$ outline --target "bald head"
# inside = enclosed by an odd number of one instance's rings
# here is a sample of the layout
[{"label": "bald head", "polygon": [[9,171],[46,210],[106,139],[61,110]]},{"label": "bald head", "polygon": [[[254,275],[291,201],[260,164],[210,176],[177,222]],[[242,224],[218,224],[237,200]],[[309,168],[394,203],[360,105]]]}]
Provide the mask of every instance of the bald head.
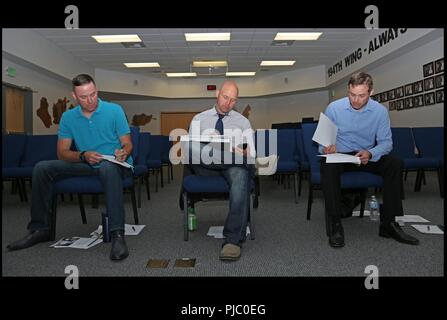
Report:
[{"label": "bald head", "polygon": [[227,113],[232,110],[236,103],[238,99],[238,94],[239,92],[238,87],[234,81],[226,80],[222,85],[216,93],[217,98],[217,102],[216,107],[218,112],[222,114]]}]

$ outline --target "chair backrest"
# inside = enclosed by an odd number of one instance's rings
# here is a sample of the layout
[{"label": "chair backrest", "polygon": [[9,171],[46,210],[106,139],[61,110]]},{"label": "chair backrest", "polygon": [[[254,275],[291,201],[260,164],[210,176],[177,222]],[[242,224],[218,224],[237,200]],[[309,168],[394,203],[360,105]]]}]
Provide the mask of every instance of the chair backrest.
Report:
[{"label": "chair backrest", "polygon": [[296,142],[296,134],[294,129],[278,129],[277,132],[277,153],[279,157],[279,161],[283,162],[284,161],[294,161],[298,162],[298,154]]},{"label": "chair backrest", "polygon": [[415,145],[411,128],[407,127],[403,127],[399,128],[391,128],[393,144],[392,154],[397,156],[401,158],[401,159],[416,158],[415,149]]},{"label": "chair backrest", "polygon": [[133,149],[132,147],[132,154],[131,154],[133,161],[136,161],[139,151],[139,141],[140,129],[139,127],[131,126],[130,127],[130,132]]},{"label": "chair backrest", "polygon": [[23,134],[7,134],[2,136],[2,167],[5,168],[18,167],[25,150],[26,140],[27,136]]},{"label": "chair backrest", "polygon": [[443,127],[422,127],[418,128],[412,128],[414,139],[419,152],[419,157],[430,157],[442,159],[444,158],[444,136]]},{"label": "chair backrest", "polygon": [[32,167],[40,161],[47,160],[57,160],[57,143],[58,137],[55,133],[54,135],[31,135],[27,136],[24,155],[20,165],[23,167]]},{"label": "chair backrest", "polygon": [[150,149],[150,138],[151,134],[148,132],[141,132],[139,138],[139,150],[137,158],[135,160],[135,164],[138,165],[146,165]]},{"label": "chair backrest", "polygon": [[173,144],[172,141],[169,140],[169,136],[166,136],[162,135],[161,138],[161,158],[162,162],[167,163],[169,162],[169,152]]},{"label": "chair backrest", "polygon": [[161,160],[162,144],[162,136],[160,135],[150,135],[150,151],[148,156],[148,160]]},{"label": "chair backrest", "polygon": [[[315,131],[318,124],[316,123],[302,123],[302,127],[303,143],[305,154],[307,157],[309,163],[311,174],[311,179],[319,177],[320,165],[320,160],[318,156],[318,144],[312,140]],[[315,183],[319,183],[319,181],[311,181]]]}]

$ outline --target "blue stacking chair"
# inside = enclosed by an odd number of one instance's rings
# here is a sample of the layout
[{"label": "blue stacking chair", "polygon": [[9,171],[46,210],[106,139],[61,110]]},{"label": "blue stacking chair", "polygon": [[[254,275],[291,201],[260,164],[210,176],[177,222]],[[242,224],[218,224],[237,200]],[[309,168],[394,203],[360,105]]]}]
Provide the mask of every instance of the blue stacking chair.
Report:
[{"label": "blue stacking chair", "polygon": [[2,136],[2,181],[12,181],[17,187],[21,201],[24,201],[26,194],[24,182],[23,178],[27,177],[27,173],[23,171],[23,168],[20,168],[20,163],[24,153],[26,142],[27,136],[23,134],[7,134]]},{"label": "blue stacking chair", "polygon": [[[188,221],[188,214],[187,210],[189,206],[193,207],[196,202],[201,201],[205,199],[210,200],[223,200],[228,199],[229,193],[229,187],[224,177],[218,176],[205,176],[195,175],[189,165],[183,165],[183,180],[180,195],[179,205],[180,209],[184,211],[183,219],[184,241],[188,241],[189,236]],[[253,241],[255,238],[255,234],[253,220],[253,211],[251,208],[256,209],[257,197],[255,190],[255,181],[252,179],[251,186],[248,220],[249,218],[248,225],[250,229],[250,237]]]},{"label": "blue stacking chair", "polygon": [[138,155],[135,160],[134,171],[134,176],[138,181],[137,191],[138,195],[138,208],[141,208],[141,186],[143,183],[143,179],[145,180],[147,195],[147,199],[150,200],[149,174],[149,170],[147,164],[147,160],[150,148],[150,132],[144,132],[139,134],[139,146]]},{"label": "blue stacking chair", "polygon": [[[53,187],[52,205],[50,227],[50,240],[55,240],[56,224],[57,200],[57,194],[70,193],[74,193],[78,194],[78,197],[82,221],[83,225],[87,223],[82,195],[89,194],[98,195],[104,193],[104,189],[98,176],[71,176],[65,177],[58,178]],[[134,184],[134,176],[130,176],[123,179],[123,189],[130,189],[133,212],[135,224],[139,223]],[[131,127],[131,136],[133,147],[132,157],[134,159],[138,157],[139,129],[138,127]]]},{"label": "blue stacking chair", "polygon": [[303,139],[302,130],[303,129],[299,128],[295,130],[296,136],[296,141],[298,154],[299,168],[299,177],[298,192],[298,196],[302,195],[301,194],[301,190],[303,175],[309,173],[310,170],[309,163],[306,153],[304,151]]},{"label": "blue stacking chair", "polygon": [[[304,145],[304,149],[309,160],[310,170],[308,203],[307,212],[307,220],[310,220],[313,197],[313,189],[321,189],[320,162],[320,157],[318,157],[318,144],[313,141],[312,138],[317,126],[317,123],[302,123],[302,129]],[[346,172],[341,175],[341,189],[360,189],[364,190],[370,187],[378,188],[382,187],[383,181],[382,177],[368,172]],[[366,192],[360,192],[361,198],[360,216],[363,217],[365,205]],[[326,216],[326,227],[328,222]]]},{"label": "blue stacking chair", "polygon": [[[436,170],[438,175],[438,180],[440,192],[440,196],[444,197],[444,127],[422,127],[420,128],[412,128],[412,130],[416,146],[419,152],[419,157],[428,165],[423,169],[430,170]],[[418,192],[421,188],[422,174],[417,178],[416,185]]]},{"label": "blue stacking chair", "polygon": [[162,135],[150,135],[150,151],[148,156],[147,165],[150,171],[152,170],[155,174],[155,191],[158,192],[158,176],[160,172],[160,177],[161,187],[164,187],[163,180],[163,176],[161,156],[162,150]]},{"label": "blue stacking chair", "polygon": [[286,175],[293,175],[294,179],[294,191],[295,203],[298,203],[298,186],[299,164],[299,160],[296,141],[296,134],[294,129],[278,129],[277,132],[277,147],[278,161],[277,168],[276,172],[280,177]]},{"label": "blue stacking chair", "polygon": [[170,180],[173,180],[173,166],[169,158],[169,153],[171,148],[173,144],[172,141],[169,140],[169,136],[161,136],[161,146],[162,144],[161,151],[161,155],[162,169],[160,170],[163,170],[163,166],[167,168],[167,182],[170,183]]}]

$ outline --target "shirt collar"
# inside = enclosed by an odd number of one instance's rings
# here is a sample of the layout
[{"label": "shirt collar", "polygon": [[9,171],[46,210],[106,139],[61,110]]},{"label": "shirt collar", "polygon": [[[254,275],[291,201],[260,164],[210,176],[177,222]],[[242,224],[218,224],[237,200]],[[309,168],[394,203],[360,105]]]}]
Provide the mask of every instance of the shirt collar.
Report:
[{"label": "shirt collar", "polygon": [[[96,113],[100,113],[101,112],[103,103],[101,99],[99,97],[98,100],[98,106],[95,111],[94,111],[92,115]],[[80,104],[76,107],[78,107],[78,116],[81,117],[85,117],[82,111],[82,106],[81,108]]]},{"label": "shirt collar", "polygon": [[363,112],[372,111],[372,101],[374,101],[370,98],[369,98],[367,103],[366,104],[362,109],[358,110],[356,110],[351,106],[350,101],[348,97],[346,97],[347,102],[345,105],[344,109],[349,110],[353,112]]},{"label": "shirt collar", "polygon": [[[219,113],[218,114],[216,107],[216,103],[211,110],[213,111],[211,112],[217,116]],[[230,110],[229,112],[225,114],[225,118],[227,116],[231,116],[231,115],[233,111],[234,110]]]}]

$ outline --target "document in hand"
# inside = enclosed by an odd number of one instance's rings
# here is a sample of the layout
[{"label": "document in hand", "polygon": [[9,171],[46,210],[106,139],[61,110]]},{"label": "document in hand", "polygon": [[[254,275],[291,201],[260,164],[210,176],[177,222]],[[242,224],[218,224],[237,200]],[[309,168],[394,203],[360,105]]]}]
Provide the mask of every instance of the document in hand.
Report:
[{"label": "document in hand", "polygon": [[326,163],[352,163],[360,165],[361,163],[360,158],[355,156],[346,154],[338,153],[333,153],[331,154],[317,155],[322,157],[326,157]]},{"label": "document in hand", "polygon": [[337,130],[338,130],[337,126],[324,114],[320,113],[319,121],[315,132],[312,138],[312,140],[326,147],[332,145],[336,143]]},{"label": "document in hand", "polygon": [[128,163],[124,161],[125,162],[121,162],[117,160],[116,160],[114,155],[102,155],[102,158],[105,160],[118,164],[127,168],[133,168],[133,166]]}]

